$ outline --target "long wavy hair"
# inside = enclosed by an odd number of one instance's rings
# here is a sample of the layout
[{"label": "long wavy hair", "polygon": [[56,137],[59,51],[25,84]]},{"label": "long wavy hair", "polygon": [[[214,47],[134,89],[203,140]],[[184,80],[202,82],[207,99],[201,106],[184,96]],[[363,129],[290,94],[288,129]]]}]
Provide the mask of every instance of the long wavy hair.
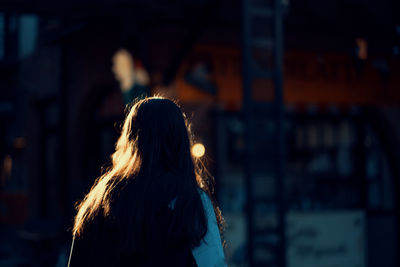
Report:
[{"label": "long wavy hair", "polygon": [[198,246],[207,231],[207,222],[203,205],[199,194],[202,190],[211,198],[220,228],[223,222],[221,213],[213,198],[213,180],[207,171],[201,159],[192,157],[191,148],[193,137],[185,115],[176,103],[163,97],[150,97],[137,102],[127,109],[128,113],[122,127],[122,131],[111,158],[112,164],[95,182],[88,194],[77,205],[77,214],[74,221],[73,234],[75,238],[84,238],[88,228],[95,228],[90,231],[101,235],[102,229],[97,222],[100,217],[103,227],[105,222],[118,232],[120,245],[130,250],[140,249],[151,232],[157,231],[157,213],[161,207],[165,207],[174,202],[173,218],[167,232],[163,234],[169,243],[184,242],[192,247]]}]

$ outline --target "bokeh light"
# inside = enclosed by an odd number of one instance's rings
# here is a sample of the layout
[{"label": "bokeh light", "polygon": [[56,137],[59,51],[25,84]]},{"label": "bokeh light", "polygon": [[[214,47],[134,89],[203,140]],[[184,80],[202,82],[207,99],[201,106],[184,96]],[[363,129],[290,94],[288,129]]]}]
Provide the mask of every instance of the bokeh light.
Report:
[{"label": "bokeh light", "polygon": [[192,146],[192,152],[193,156],[197,157],[198,158],[202,157],[205,153],[205,148],[203,144],[201,143],[197,143]]}]

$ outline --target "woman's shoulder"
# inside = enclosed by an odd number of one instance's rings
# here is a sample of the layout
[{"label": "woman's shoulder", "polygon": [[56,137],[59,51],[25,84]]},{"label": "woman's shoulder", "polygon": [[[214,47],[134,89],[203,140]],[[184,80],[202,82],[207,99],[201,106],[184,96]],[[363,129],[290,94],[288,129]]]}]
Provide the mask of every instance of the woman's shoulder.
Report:
[{"label": "woman's shoulder", "polygon": [[210,197],[204,190],[199,189],[199,193],[203,203],[203,205],[207,219],[207,232],[199,246],[193,249],[192,252],[198,266],[200,267],[217,266],[226,267],[225,259],[223,250],[221,240],[218,224],[214,210],[214,206]]},{"label": "woman's shoulder", "polygon": [[198,187],[198,192],[202,201],[203,205],[209,206],[210,204],[212,207],[212,202],[210,197],[203,189],[199,188]]},{"label": "woman's shoulder", "polygon": [[198,190],[200,197],[202,201],[203,206],[207,220],[210,223],[217,223],[216,217],[215,215],[214,206],[212,201],[208,193],[203,190],[199,188]]}]

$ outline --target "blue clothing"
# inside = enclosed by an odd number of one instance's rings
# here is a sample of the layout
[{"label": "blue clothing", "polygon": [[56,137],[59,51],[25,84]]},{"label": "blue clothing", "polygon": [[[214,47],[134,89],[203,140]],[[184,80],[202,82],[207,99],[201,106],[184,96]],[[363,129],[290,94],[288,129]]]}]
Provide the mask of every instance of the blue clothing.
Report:
[{"label": "blue clothing", "polygon": [[202,201],[206,214],[208,223],[208,230],[200,245],[192,250],[192,253],[198,266],[199,267],[222,267],[227,266],[225,260],[224,254],[221,242],[220,234],[216,217],[212,203],[210,199],[202,190],[200,194]]}]

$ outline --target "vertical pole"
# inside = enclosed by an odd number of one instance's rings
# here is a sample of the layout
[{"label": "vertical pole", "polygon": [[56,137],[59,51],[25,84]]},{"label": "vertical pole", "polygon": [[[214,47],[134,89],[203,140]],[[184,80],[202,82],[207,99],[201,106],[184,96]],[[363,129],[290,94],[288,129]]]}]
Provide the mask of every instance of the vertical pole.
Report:
[{"label": "vertical pole", "polygon": [[251,114],[252,90],[252,86],[250,74],[251,61],[250,40],[250,22],[248,6],[248,0],[242,0],[242,56],[243,90],[243,100],[242,105],[243,113],[243,117],[245,125],[245,141],[244,176],[246,184],[247,194],[246,213],[247,211],[247,254],[249,266],[254,266],[253,255],[254,245],[253,234],[253,197],[252,186],[251,163],[251,144],[252,118]]},{"label": "vertical pole", "polygon": [[283,123],[284,119],[283,84],[283,24],[281,0],[275,0],[275,14],[274,18],[275,44],[275,80],[274,82],[275,86],[276,132],[276,142],[278,155],[277,156],[276,172],[278,212],[279,220],[278,230],[281,241],[279,249],[278,262],[279,266],[286,267],[286,257],[285,253],[286,249],[285,230],[286,222],[285,218],[286,210],[284,183],[284,164],[285,158],[284,149],[285,135]]},{"label": "vertical pole", "polygon": [[58,124],[59,133],[58,138],[59,146],[59,156],[58,160],[59,170],[59,182],[58,189],[59,195],[58,199],[59,205],[61,212],[59,215],[63,220],[68,214],[69,208],[67,207],[68,201],[68,184],[67,180],[68,176],[67,147],[66,141],[67,143],[67,109],[68,105],[67,98],[68,98],[67,91],[67,53],[65,45],[62,44],[60,54],[60,80],[58,98],[59,117]]},{"label": "vertical pole", "polygon": [[38,111],[39,129],[38,135],[39,137],[39,167],[39,185],[38,189],[39,201],[39,218],[43,219],[47,218],[48,214],[48,207],[47,203],[48,195],[48,187],[47,182],[48,184],[46,165],[47,154],[46,145],[47,138],[46,121],[46,103],[38,103],[39,107]]}]

